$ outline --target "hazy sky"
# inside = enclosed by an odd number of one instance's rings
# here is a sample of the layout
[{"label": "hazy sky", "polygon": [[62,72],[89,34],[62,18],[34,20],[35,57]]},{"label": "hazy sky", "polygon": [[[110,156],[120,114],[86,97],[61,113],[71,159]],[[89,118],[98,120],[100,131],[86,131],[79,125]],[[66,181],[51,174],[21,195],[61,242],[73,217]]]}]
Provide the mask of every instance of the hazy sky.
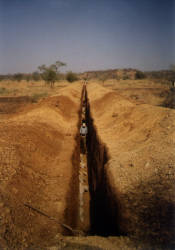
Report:
[{"label": "hazy sky", "polygon": [[65,70],[70,70],[78,72],[88,70],[131,67],[146,70],[164,69],[169,68],[170,63],[175,63],[175,48],[173,48],[173,43],[175,35],[175,1],[173,0],[0,0],[0,73],[31,72],[36,70],[38,65],[45,64],[51,64],[57,60],[60,60],[67,63]]}]

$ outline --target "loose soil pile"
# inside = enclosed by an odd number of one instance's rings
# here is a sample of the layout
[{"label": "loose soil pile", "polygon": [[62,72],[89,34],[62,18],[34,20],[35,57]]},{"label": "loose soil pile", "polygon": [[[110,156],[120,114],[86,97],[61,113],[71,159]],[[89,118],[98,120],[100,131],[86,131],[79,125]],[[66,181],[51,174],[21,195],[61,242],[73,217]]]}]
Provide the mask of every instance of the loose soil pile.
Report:
[{"label": "loose soil pile", "polygon": [[157,87],[147,88],[149,87],[144,88],[140,87],[141,88],[135,88],[131,87],[133,88],[115,88],[115,90],[117,93],[122,95],[131,99],[132,102],[136,101],[137,103],[144,104],[148,104],[158,106],[164,106],[168,104],[169,103],[170,89],[163,87]]},{"label": "loose soil pile", "polygon": [[7,119],[1,120],[0,125],[0,179],[1,183],[0,192],[0,207],[1,211],[0,230],[0,243],[1,249],[8,245],[10,249],[20,249],[34,246],[40,246],[44,242],[49,243],[57,233],[70,234],[70,231],[63,225],[65,224],[74,228],[77,222],[78,196],[78,181],[79,149],[77,137],[81,94],[81,88],[80,84],[76,84],[61,91],[58,96],[48,98],[35,105],[28,105],[26,109],[13,115]]},{"label": "loose soil pile", "polygon": [[[88,157],[89,187],[91,196],[90,207],[90,219],[92,233],[100,236],[73,237],[69,235],[79,233],[71,229],[78,229],[79,221],[79,172],[80,156],[79,133],[82,86],[79,82],[59,91],[59,95],[46,98],[37,103],[14,109],[0,120],[0,212],[0,249],[7,249],[103,249],[148,249],[163,246],[163,250],[169,244],[173,249],[175,198],[174,194],[175,134],[175,110],[144,104],[136,98],[123,96],[116,91],[109,90],[94,83],[87,84],[87,93],[88,97],[86,117],[89,131],[87,141]],[[99,237],[104,234],[109,237]],[[126,236],[134,236],[133,239]],[[134,91],[129,93],[134,95]]]},{"label": "loose soil pile", "polygon": [[[102,197],[108,201],[107,208],[120,233],[125,233],[129,235],[133,235],[142,240],[146,240],[152,244],[161,245],[173,244],[174,236],[174,222],[175,200],[174,190],[175,186],[174,182],[175,152],[174,146],[175,142],[175,111],[167,108],[158,107],[145,104],[127,99],[115,92],[92,83],[87,85],[87,91],[90,107],[90,115],[93,120],[93,125],[96,131],[97,139],[100,150],[92,155],[91,165],[94,162],[99,165],[92,172],[91,181],[95,183],[92,192],[97,193],[101,187],[101,183],[106,183],[105,194],[108,197]],[[107,150],[107,159],[104,161],[104,150]],[[95,139],[95,135],[89,141],[93,145]],[[100,213],[100,208],[96,213]]]}]

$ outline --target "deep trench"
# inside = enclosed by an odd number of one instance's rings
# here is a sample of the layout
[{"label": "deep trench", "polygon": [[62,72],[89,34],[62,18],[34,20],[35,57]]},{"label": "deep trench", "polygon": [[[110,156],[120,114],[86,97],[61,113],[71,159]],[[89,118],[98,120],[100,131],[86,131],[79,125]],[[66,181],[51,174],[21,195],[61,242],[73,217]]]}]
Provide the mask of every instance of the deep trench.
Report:
[{"label": "deep trench", "polygon": [[109,158],[106,146],[100,141],[98,136],[97,131],[94,125],[92,116],[91,115],[90,106],[88,98],[88,94],[85,85],[82,93],[84,96],[83,100],[84,98],[84,104],[86,108],[85,113],[85,118],[88,129],[88,132],[86,140],[87,154],[88,180],[90,196],[90,226],[88,234],[90,235],[109,236],[116,236],[120,235],[119,228],[119,218],[117,204],[113,195],[112,194],[112,190],[110,190],[110,186],[108,182],[105,170],[105,166],[107,163]]}]

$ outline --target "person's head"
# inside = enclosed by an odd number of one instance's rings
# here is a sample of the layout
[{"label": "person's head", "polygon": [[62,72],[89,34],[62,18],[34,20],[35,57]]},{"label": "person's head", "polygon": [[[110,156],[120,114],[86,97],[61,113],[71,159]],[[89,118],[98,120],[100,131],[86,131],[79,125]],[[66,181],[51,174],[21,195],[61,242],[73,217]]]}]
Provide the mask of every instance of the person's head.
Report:
[{"label": "person's head", "polygon": [[84,127],[87,125],[84,123],[81,125]]}]

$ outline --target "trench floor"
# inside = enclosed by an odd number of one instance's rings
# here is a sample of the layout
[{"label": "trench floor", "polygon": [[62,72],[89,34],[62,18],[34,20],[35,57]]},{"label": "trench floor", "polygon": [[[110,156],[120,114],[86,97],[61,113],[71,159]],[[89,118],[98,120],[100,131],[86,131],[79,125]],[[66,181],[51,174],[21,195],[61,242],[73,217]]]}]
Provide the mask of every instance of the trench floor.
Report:
[{"label": "trench floor", "polygon": [[79,205],[80,203],[79,209],[80,227],[80,229],[87,234],[90,228],[90,197],[88,183],[88,177],[87,162],[87,158],[86,154],[80,154],[80,160],[79,179]]}]

